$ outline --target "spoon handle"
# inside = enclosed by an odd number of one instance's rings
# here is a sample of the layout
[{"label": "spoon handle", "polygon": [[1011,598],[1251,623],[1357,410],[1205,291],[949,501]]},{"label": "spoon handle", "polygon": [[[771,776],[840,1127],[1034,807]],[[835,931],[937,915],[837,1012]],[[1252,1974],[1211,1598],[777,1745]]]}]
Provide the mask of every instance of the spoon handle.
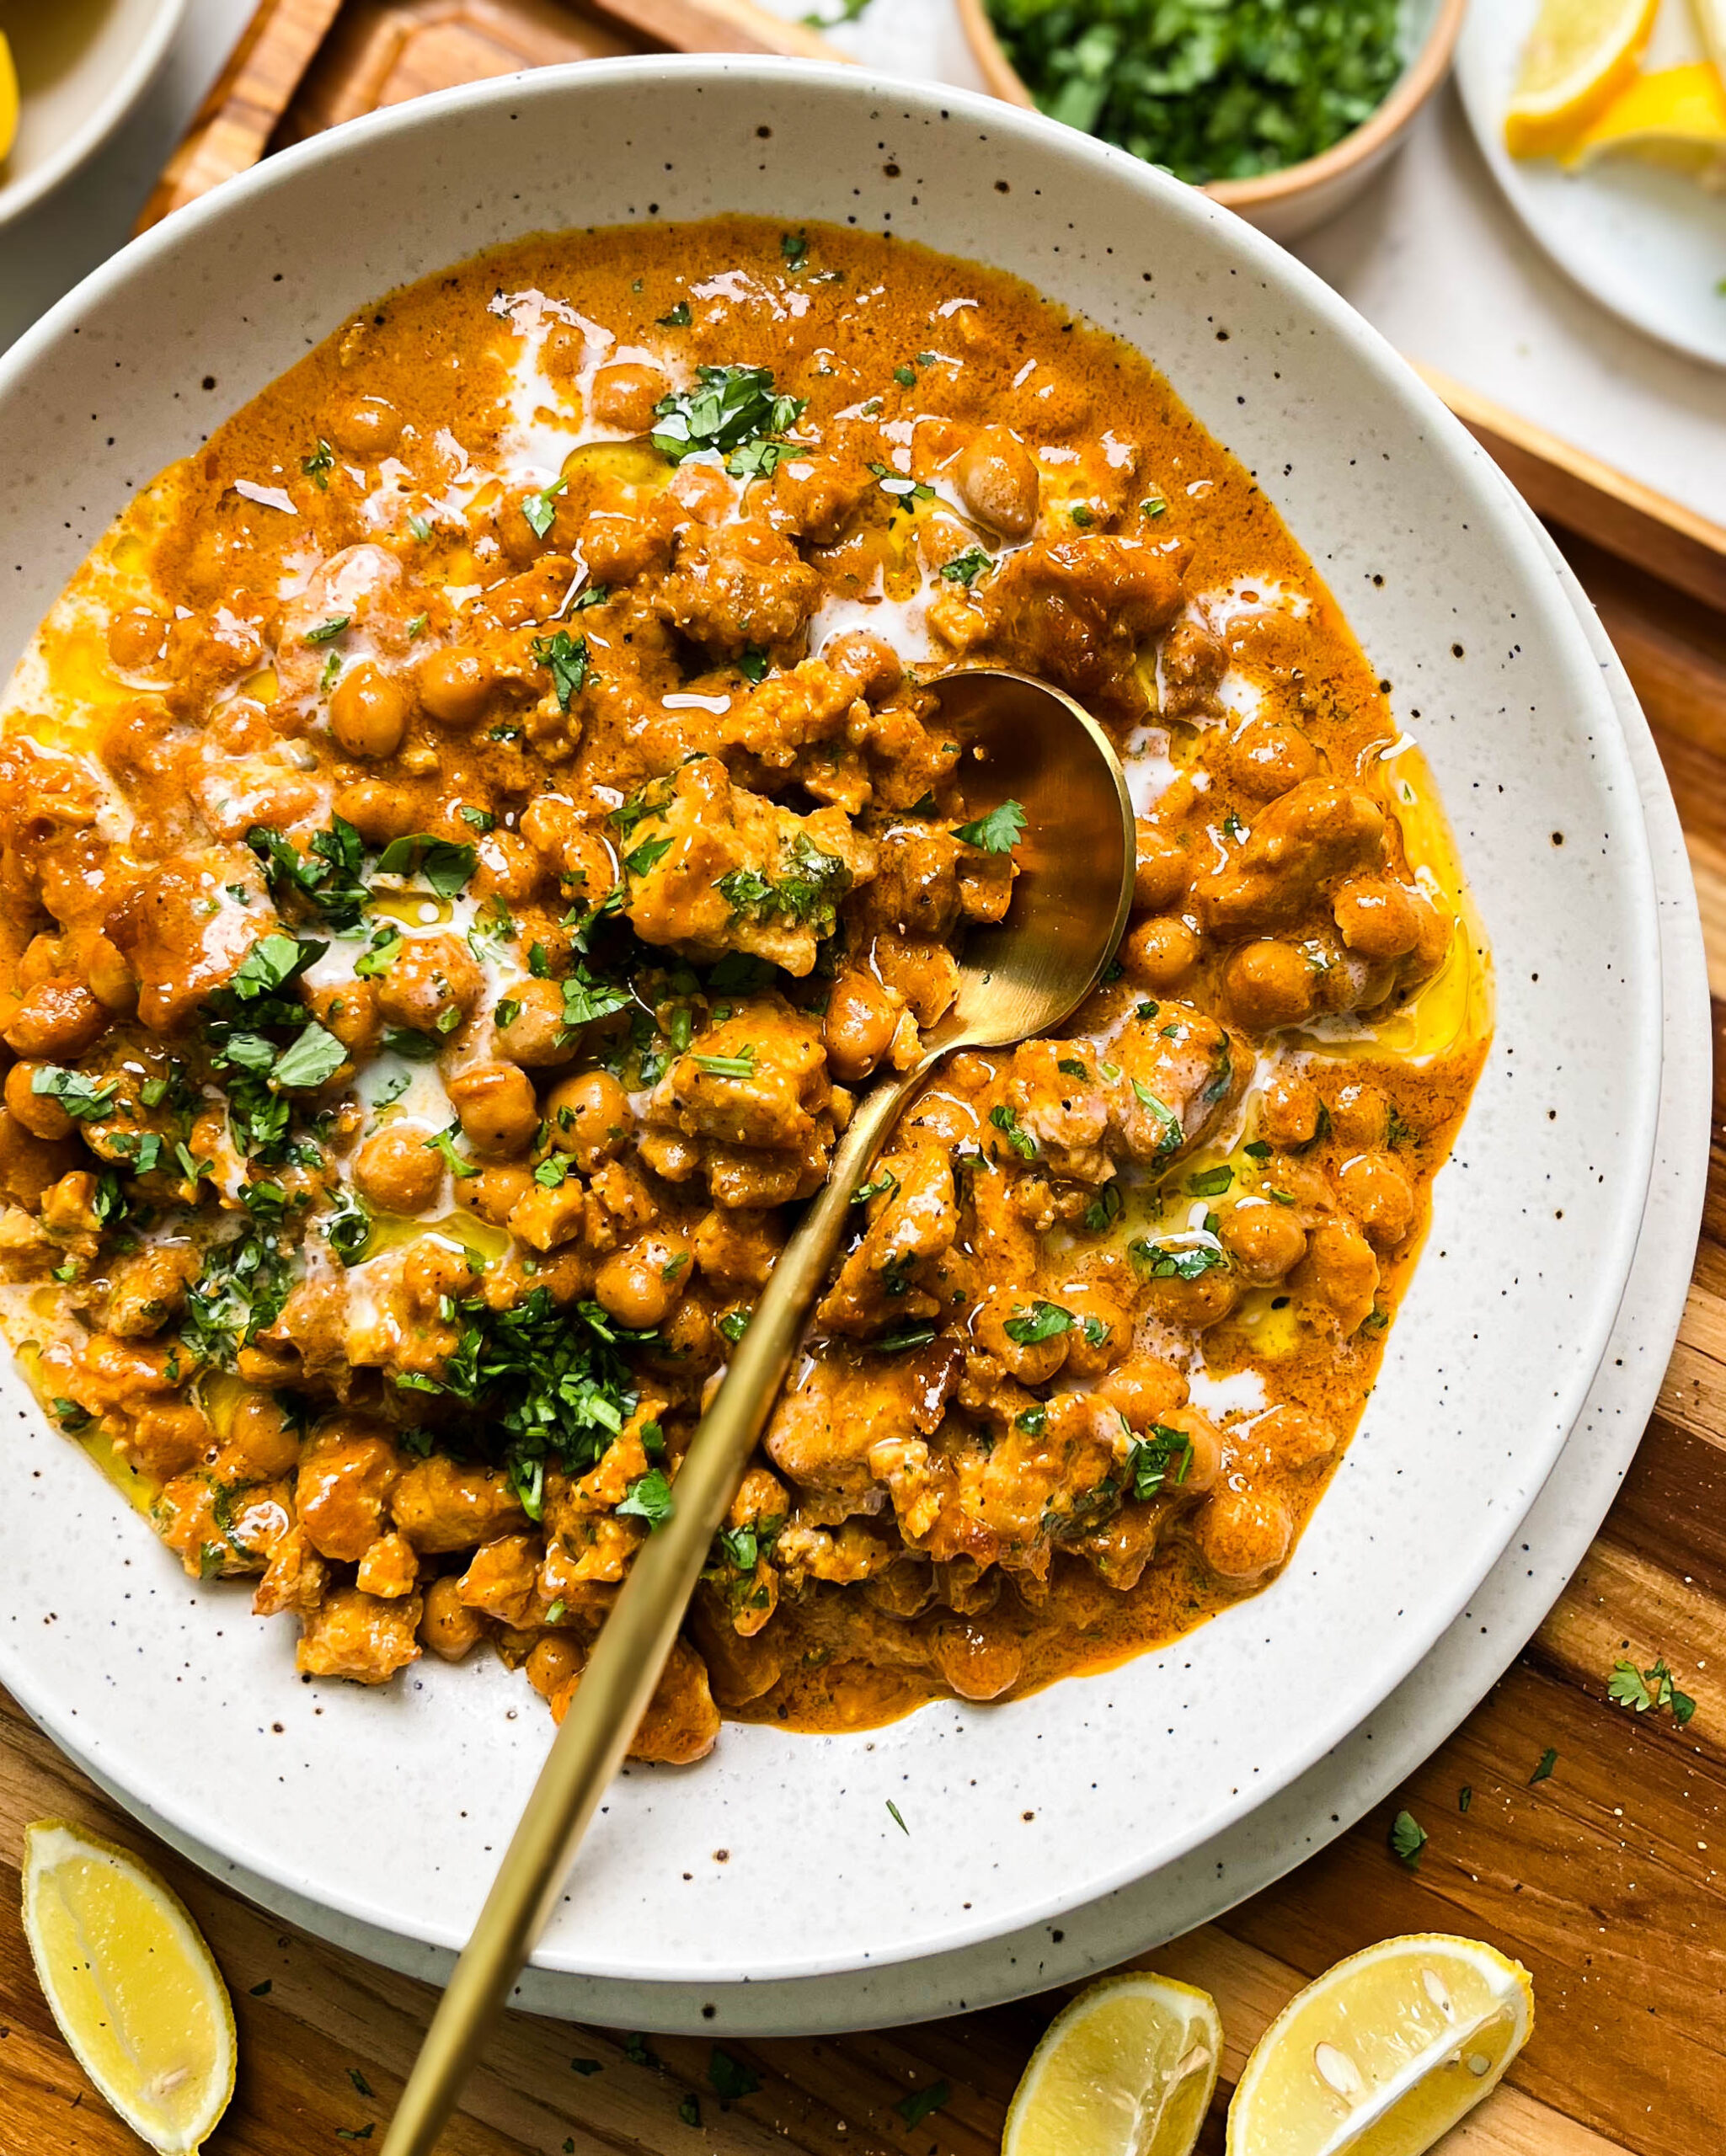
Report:
[{"label": "spoon handle", "polygon": [[770,1412],[847,1218],[852,1191],[863,1182],[901,1108],[927,1074],[927,1062],[878,1084],[862,1099],[834,1155],[828,1179],[779,1257],[731,1360],[726,1377],[677,1471],[671,1517],[643,1541],[599,1636],[398,2102],[381,2156],[430,2156],[478,2052],[557,1903],[574,1853],[626,1751],[663,1669],[709,1550]]}]

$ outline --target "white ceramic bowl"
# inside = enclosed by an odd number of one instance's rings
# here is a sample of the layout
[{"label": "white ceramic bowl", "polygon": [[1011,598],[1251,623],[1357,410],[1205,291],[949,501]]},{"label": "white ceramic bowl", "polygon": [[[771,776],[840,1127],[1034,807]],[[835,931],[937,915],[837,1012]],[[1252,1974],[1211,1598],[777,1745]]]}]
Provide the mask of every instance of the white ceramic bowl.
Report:
[{"label": "white ceramic bowl", "polygon": [[38,0],[27,9],[0,13],[0,24],[13,43],[23,94],[18,137],[8,157],[0,165],[0,227],[3,227],[59,185],[97,151],[147,91],[185,13],[188,0]]},{"label": "white ceramic bowl", "polygon": [[[1661,1004],[1653,883],[1633,771],[1595,657],[1522,515],[1475,446],[1398,359],[1328,289],[1236,219],[1125,155],[986,100],[793,62],[623,61],[489,83],[393,109],[286,152],[135,242],[0,360],[0,478],[10,521],[0,576],[0,654],[11,655],[126,496],[366,298],[484,245],[536,228],[739,210],[877,226],[1014,270],[1146,349],[1199,415],[1261,476],[1349,613],[1439,775],[1499,957],[1499,1034],[1455,1158],[1439,1181],[1432,1236],[1363,1428],[1286,1573],[1269,1592],[1163,1652],[996,1710],[946,1704],[868,1735],[814,1738],[735,1727],[698,1769],[630,1772],[597,1823],[539,1957],[550,1967],[709,1988],[910,1959],[999,1935],[1153,1872],[1282,1788],[1358,1724],[1414,1667],[1493,1566],[1558,1455],[1601,1355],[1623,1289],[1647,1186],[1658,1092]],[[216,1855],[388,1932],[446,1945],[462,1937],[550,1732],[538,1702],[493,1663],[419,1668],[392,1694],[298,1684],[284,1627],[249,1618],[244,1592],[190,1584],[10,1380],[0,1479],[0,1679],[107,1779]]]}]

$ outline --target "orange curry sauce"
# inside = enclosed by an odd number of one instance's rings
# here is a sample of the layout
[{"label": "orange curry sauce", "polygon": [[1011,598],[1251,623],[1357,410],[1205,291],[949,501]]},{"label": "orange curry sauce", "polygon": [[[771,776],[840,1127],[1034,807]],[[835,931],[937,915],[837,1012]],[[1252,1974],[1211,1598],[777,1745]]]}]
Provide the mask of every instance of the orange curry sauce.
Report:
[{"label": "orange curry sauce", "polygon": [[936,1694],[1004,1698],[1164,1641],[1275,1576],[1358,1420],[1491,1028],[1488,964],[1429,779],[1335,606],[1260,490],[1141,358],[997,273],[868,234],[732,220],[540,237],[473,259],[358,314],[146,491],[94,549],[13,676],[0,739],[0,1033],[10,1052],[0,1123],[6,1325],[45,1403],[131,1492],[193,1575],[255,1577],[257,1607],[295,1619],[302,1671],[366,1682],[489,1641],[562,1712],[632,1551],[676,1501],[676,1467],[762,1282],[870,1074],[911,1060],[952,995],[955,947],[1012,902],[1013,817],[976,815],[922,681],[956,664],[1012,664],[1077,693],[1117,740],[1141,810],[1136,907],[1113,975],[1062,1038],[944,1065],[856,1198],[856,1227],[636,1745],[640,1757],[698,1758],[727,1715],[827,1729],[879,1722]]}]

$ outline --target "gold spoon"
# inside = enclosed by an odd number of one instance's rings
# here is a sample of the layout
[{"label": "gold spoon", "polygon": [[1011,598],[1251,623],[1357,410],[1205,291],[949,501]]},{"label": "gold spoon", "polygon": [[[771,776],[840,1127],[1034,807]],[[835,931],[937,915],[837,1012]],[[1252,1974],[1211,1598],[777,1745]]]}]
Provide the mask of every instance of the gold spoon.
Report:
[{"label": "gold spoon", "polygon": [[965,801],[974,813],[1015,799],[1026,812],[1012,905],[1004,922],[966,937],[954,1003],[909,1070],[879,1080],[858,1104],[821,1190],[779,1257],[676,1479],[673,1514],[639,1546],[436,2015],[380,2156],[430,2156],[473,2062],[557,1902],[574,1852],[649,1704],[703,1566],[770,1412],[851,1213],[851,1200],[900,1113],[942,1057],[960,1048],[1004,1048],[1061,1025],[1092,990],[1116,947],[1128,915],[1136,858],[1133,809],[1119,762],[1100,728],[1073,699],[1027,676],[981,668],[951,674],[933,683],[944,728],[959,743]]}]

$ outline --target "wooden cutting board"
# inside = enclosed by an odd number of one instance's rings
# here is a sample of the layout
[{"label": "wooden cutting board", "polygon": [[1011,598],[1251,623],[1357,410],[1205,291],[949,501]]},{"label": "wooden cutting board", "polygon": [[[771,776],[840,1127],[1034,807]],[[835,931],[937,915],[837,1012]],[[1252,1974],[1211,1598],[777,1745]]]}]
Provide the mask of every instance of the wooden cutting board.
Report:
[{"label": "wooden cutting board", "polygon": [[[1537,1983],[1537,2031],[1509,2082],[1445,2145],[1450,2156],[1712,2156],[1726,2135],[1726,1162],[1717,1130],[1706,1216],[1687,1313],[1654,1420],[1606,1525],[1550,1617],[1489,1699],[1408,1782],[1328,1849],[1218,1922],[1146,1957],[1147,1965],[1205,1985],[1218,1996],[1229,2041],[1218,2101],[1201,2148],[1218,2156],[1226,2098],[1252,2041],[1293,1990],[1340,1956],[1394,1932],[1446,1929],[1485,1937],[1527,1962]],[[860,2036],[724,2045],[761,2085],[729,2104],[711,2086],[712,2045],[510,2018],[443,2146],[454,2156],[694,2156],[843,2155],[980,2156],[995,2146],[1016,2079],[1058,1995],[948,2021]],[[211,2156],[283,2156],[377,2142],[429,2016],[432,1993],[281,1926],[164,1850],[112,1806],[0,1694],[0,2152],[134,2156],[138,2145],[94,2097],[51,2025],[17,1924],[17,1859],[24,1822],[55,1814],[92,1823],[150,1855],[191,1905],[228,1977],[242,2031],[239,2091]],[[151,202],[154,217],[280,146],[379,104],[521,66],[630,49],[809,50],[819,40],[734,0],[269,0]],[[1726,534],[1451,384],[1435,385],[1551,523],[1632,675],[1674,784],[1702,899],[1718,1040],[1726,999]],[[1610,1704],[1606,1683],[1621,1656],[1646,1666],[1661,1653],[1698,1708],[1688,1726]],[[1390,1854],[1386,1829],[1406,1807],[1431,1837],[1415,1872]],[[939,2083],[947,2098],[912,2127],[896,2107]],[[187,1760],[187,1774],[220,1774],[220,1760]]]}]

